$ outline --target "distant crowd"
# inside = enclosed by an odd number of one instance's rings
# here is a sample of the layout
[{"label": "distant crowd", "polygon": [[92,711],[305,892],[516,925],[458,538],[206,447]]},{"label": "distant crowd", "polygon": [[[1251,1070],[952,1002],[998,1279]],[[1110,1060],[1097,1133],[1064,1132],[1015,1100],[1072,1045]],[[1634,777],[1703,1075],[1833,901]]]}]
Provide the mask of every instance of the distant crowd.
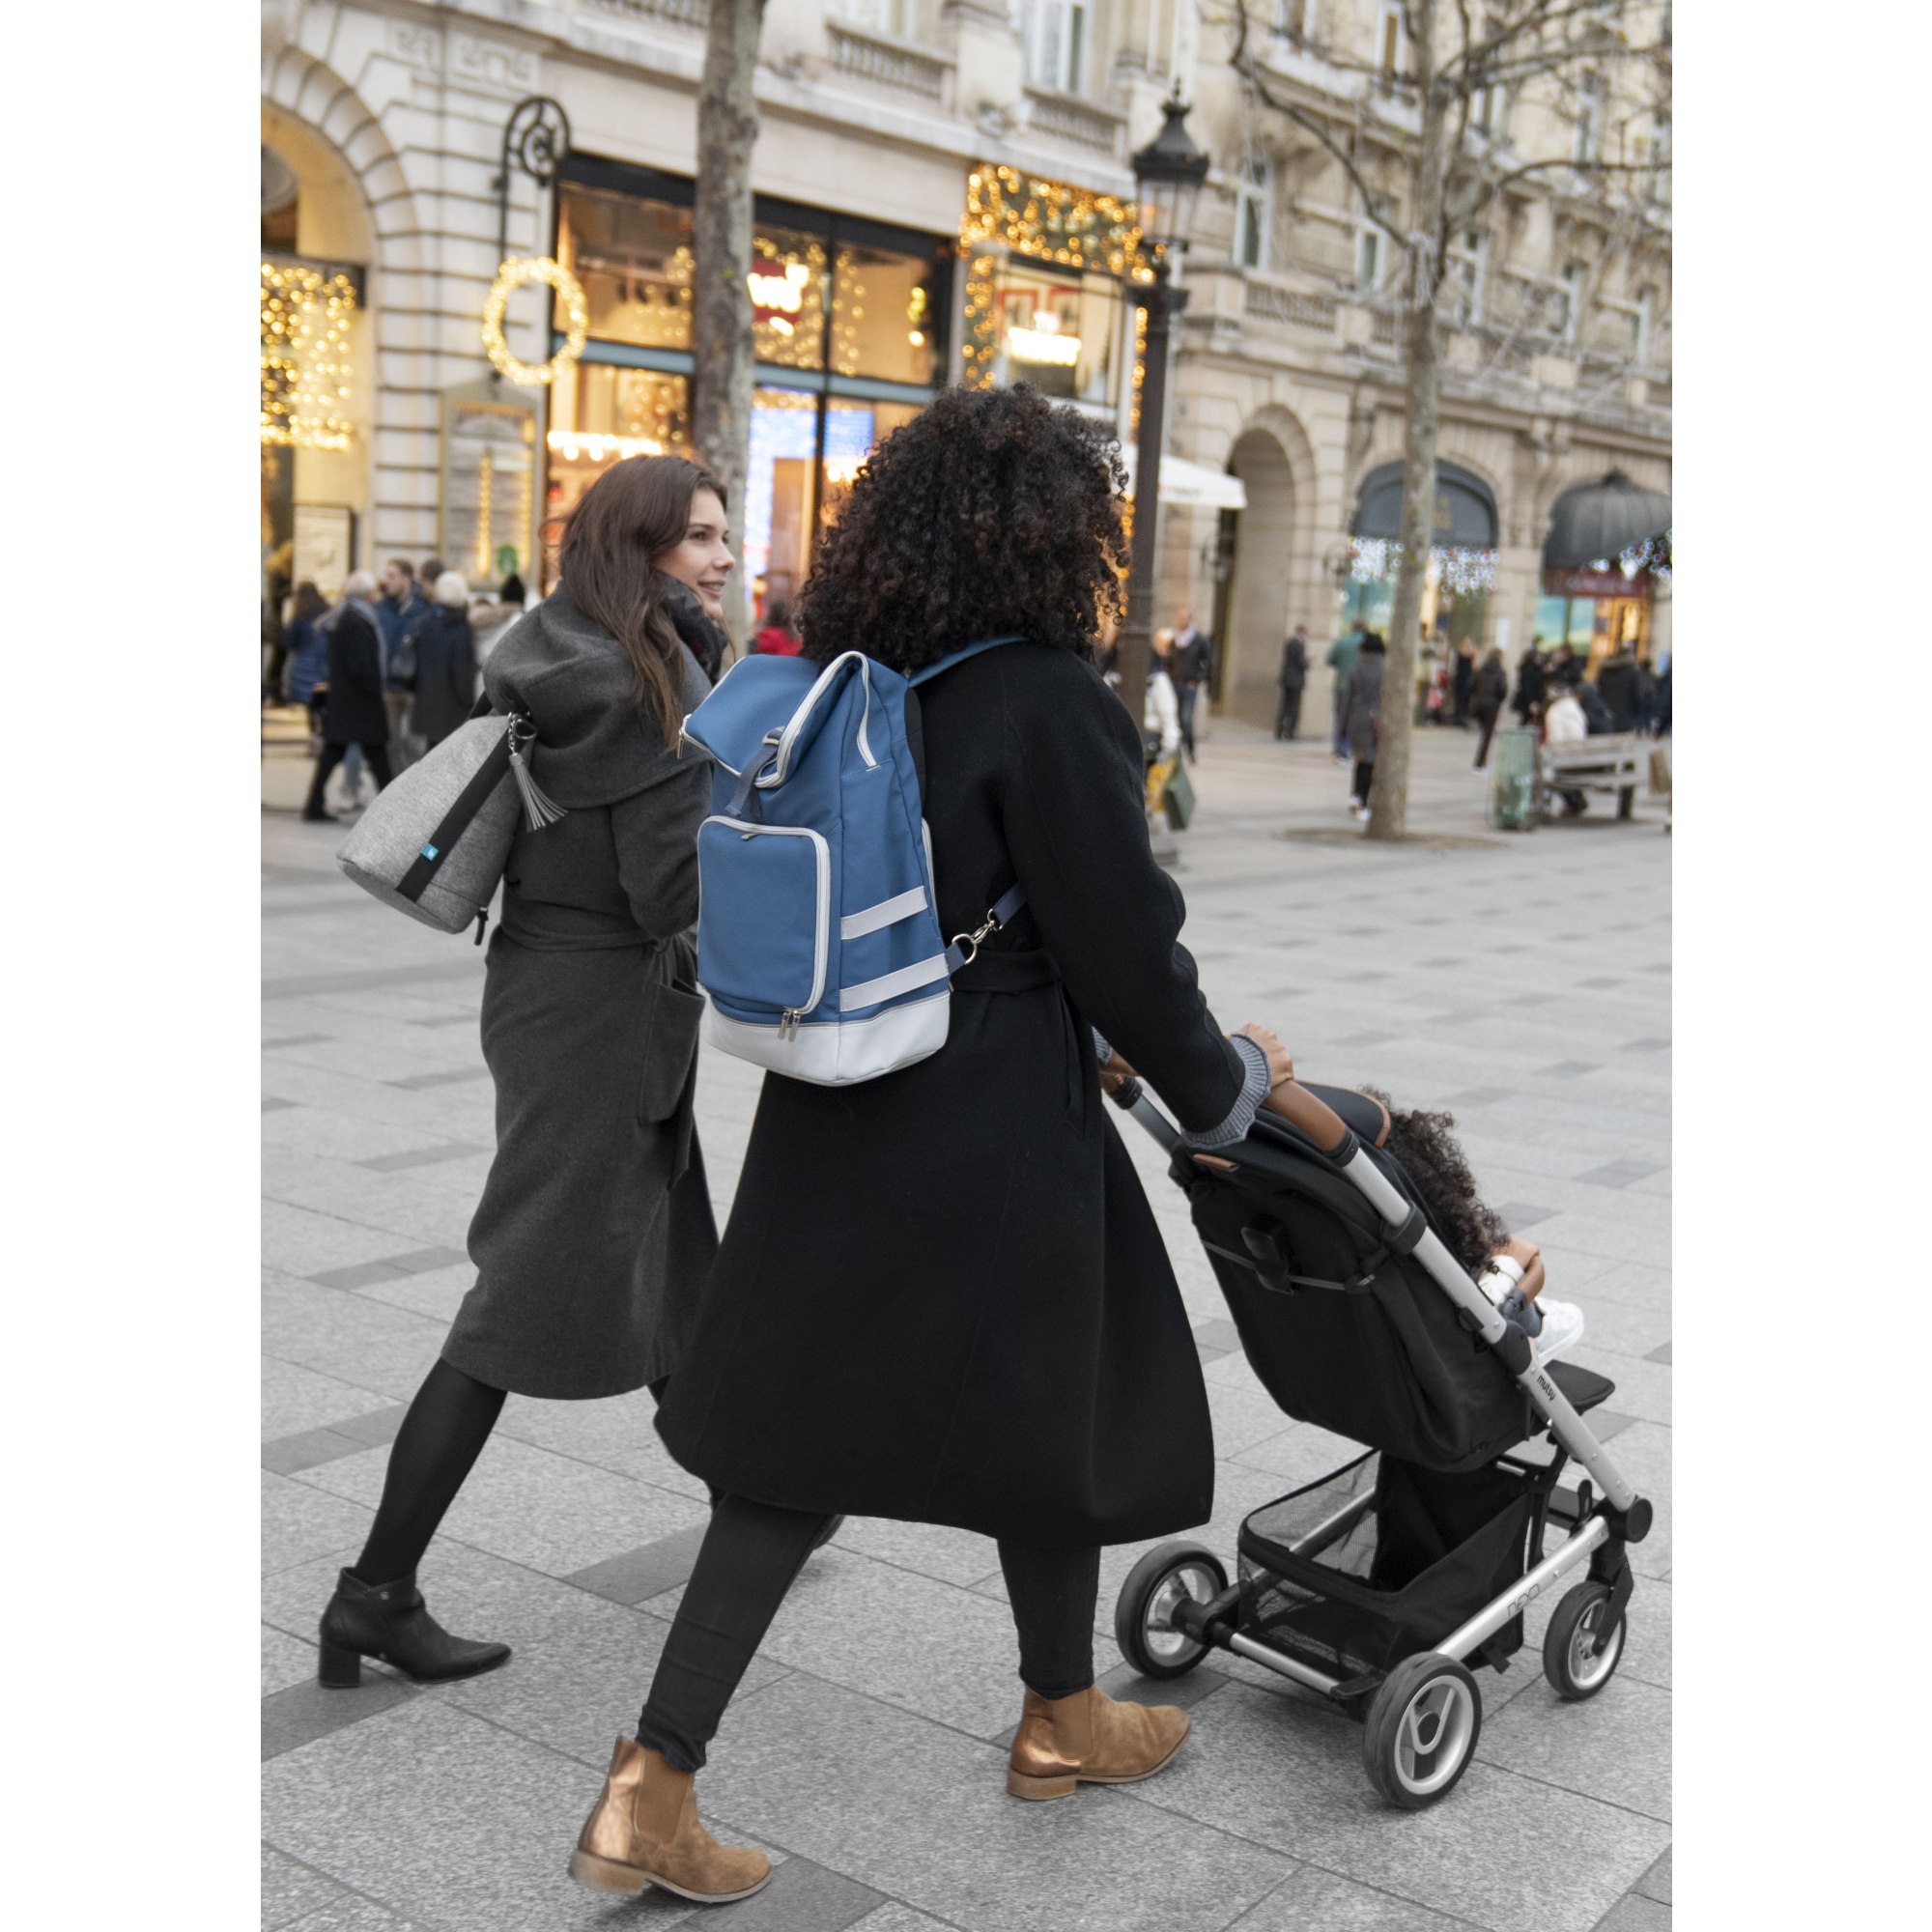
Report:
[{"label": "distant crowd", "polygon": [[366,570],[351,574],[333,605],[309,581],[300,582],[288,599],[277,639],[268,653],[263,678],[264,704],[296,703],[307,709],[317,765],[303,815],[310,820],[329,819],[328,784],[339,766],[342,804],[352,808],[456,729],[469,714],[480,688],[481,669],[496,642],[524,611],[526,590],[514,572],[493,591],[473,592],[465,577],[433,557],[417,568],[404,559],[390,559],[379,580]]}]

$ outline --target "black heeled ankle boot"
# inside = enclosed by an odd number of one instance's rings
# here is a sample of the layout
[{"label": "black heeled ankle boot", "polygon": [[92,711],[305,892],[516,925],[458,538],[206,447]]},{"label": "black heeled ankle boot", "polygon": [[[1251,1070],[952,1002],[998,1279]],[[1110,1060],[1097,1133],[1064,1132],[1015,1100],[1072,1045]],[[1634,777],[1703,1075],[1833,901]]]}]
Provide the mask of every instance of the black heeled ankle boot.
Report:
[{"label": "black heeled ankle boot", "polygon": [[369,1586],[345,1568],[339,1575],[337,1589],[321,1618],[319,1682],[327,1688],[354,1688],[359,1683],[361,1657],[376,1657],[419,1684],[471,1677],[503,1664],[512,1654],[506,1644],[459,1638],[444,1631],[428,1612],[412,1574],[384,1585]]}]

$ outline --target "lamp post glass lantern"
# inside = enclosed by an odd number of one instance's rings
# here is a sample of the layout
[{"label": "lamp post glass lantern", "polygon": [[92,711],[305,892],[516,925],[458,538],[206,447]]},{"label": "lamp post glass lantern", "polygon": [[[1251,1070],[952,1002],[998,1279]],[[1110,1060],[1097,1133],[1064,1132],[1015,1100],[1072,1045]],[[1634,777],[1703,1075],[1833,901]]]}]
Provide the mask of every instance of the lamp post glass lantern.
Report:
[{"label": "lamp post glass lantern", "polygon": [[1131,284],[1134,301],[1147,312],[1147,325],[1137,442],[1136,485],[1126,619],[1119,655],[1120,696],[1138,730],[1142,724],[1153,628],[1160,463],[1164,440],[1165,391],[1172,320],[1186,305],[1186,293],[1171,285],[1172,263],[1185,250],[1199,194],[1209,168],[1209,157],[1191,140],[1184,124],[1188,109],[1177,92],[1164,104],[1165,123],[1155,139],[1132,157],[1142,208],[1143,246],[1151,254],[1152,282]]}]

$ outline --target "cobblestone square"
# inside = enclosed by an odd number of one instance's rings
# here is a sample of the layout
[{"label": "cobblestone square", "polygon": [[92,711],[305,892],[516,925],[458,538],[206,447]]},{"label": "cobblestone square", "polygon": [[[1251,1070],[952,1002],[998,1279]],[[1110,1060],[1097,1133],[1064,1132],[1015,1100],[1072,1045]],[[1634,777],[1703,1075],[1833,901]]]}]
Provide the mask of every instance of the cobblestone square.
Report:
[{"label": "cobblestone square", "polygon": [[[632,1725],[706,1519],[705,1492],[658,1446],[648,1395],[562,1405],[515,1399],[423,1567],[425,1593],[449,1626],[516,1647],[505,1670],[422,1690],[372,1665],[356,1692],[316,1687],[315,1619],[368,1526],[393,1432],[471,1277],[464,1237],[493,1148],[493,1094],[476,1037],[482,953],[392,914],[344,881],[331,861],[341,832],[264,814],[263,1924],[320,1932],[705,1924],[803,1932],[1639,1932],[1670,1921],[1670,843],[1656,801],[1619,824],[1600,798],[1585,818],[1517,836],[1490,832],[1463,733],[1418,731],[1409,845],[1368,848],[1345,811],[1346,776],[1318,742],[1280,747],[1250,727],[1216,720],[1195,774],[1200,815],[1179,840],[1189,945],[1220,1022],[1274,1025],[1310,1079],[1380,1086],[1404,1103],[1450,1108],[1488,1199],[1545,1250],[1553,1294],[1583,1305],[1589,1334],[1574,1358],[1617,1382],[1599,1431],[1659,1515],[1640,1547],[1627,1656],[1599,1699],[1560,1705],[1536,1665],[1548,1598],[1507,1673],[1479,1672],[1486,1712],[1476,1763],[1445,1804],[1414,1816],[1384,1808],[1361,1776],[1359,1731],[1255,1665],[1216,1653],[1183,1683],[1195,1734],[1169,1775],[1039,1807],[1005,1796],[1002,1764],[1021,1694],[993,1544],[957,1530],[855,1519],[806,1568],[728,1718],[699,1787],[707,1823],[780,1865],[765,1894],[708,1912],[658,1891],[616,1903],[574,1887],[563,1865],[619,1733]],[[1122,1120],[1195,1322],[1217,1435],[1216,1514],[1201,1535],[1229,1558],[1242,1515],[1348,1458],[1347,1444],[1281,1415],[1249,1372],[1162,1156]],[[760,1076],[707,1050],[697,1109],[721,1223],[727,1212]],[[1122,1663],[1110,1631],[1115,1590],[1144,1545],[1106,1551],[1098,1608],[1100,1667],[1113,1693],[1163,1697]]]}]

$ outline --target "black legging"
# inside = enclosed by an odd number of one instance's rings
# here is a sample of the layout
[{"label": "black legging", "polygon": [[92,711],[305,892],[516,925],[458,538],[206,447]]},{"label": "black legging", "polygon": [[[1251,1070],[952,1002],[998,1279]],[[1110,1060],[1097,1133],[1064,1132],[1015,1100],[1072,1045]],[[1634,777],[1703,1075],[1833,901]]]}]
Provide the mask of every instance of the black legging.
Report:
[{"label": "black legging", "polygon": [[1497,723],[1497,713],[1492,710],[1477,713],[1481,728],[1481,736],[1474,763],[1479,770],[1487,763],[1490,747]]},{"label": "black legging", "polygon": [[1279,740],[1293,740],[1297,732],[1303,687],[1294,686],[1281,688],[1274,736]]},{"label": "black legging", "polygon": [[412,1575],[486,1442],[504,1405],[505,1391],[486,1385],[439,1358],[413,1399],[393,1444],[377,1516],[353,1574],[374,1587]]},{"label": "black legging", "polygon": [[[719,1499],[657,1668],[637,1730],[638,1742],[662,1753],[677,1770],[695,1772],[704,1765],[707,1745],[791,1583],[830,1518],[724,1495]],[[1093,1626],[1099,1572],[1099,1548],[1033,1546],[1001,1539],[998,1548],[1019,1640],[1021,1679],[1046,1698],[1069,1696],[1094,1683]]]},{"label": "black legging", "polygon": [[1375,760],[1359,761],[1355,763],[1352,795],[1364,806],[1369,805],[1375,767]]},{"label": "black legging", "polygon": [[[348,746],[329,742],[323,749],[305,807],[307,813],[323,811],[325,788],[327,779],[343,759]],[[360,748],[380,789],[391,782],[392,773],[385,742],[379,744],[363,743]]]},{"label": "black legging", "polygon": [[[393,1444],[377,1515],[353,1574],[374,1587],[412,1575],[490,1435],[507,1396],[439,1358],[412,1400]],[[646,1385],[660,1404],[669,1380],[668,1375]]]}]

